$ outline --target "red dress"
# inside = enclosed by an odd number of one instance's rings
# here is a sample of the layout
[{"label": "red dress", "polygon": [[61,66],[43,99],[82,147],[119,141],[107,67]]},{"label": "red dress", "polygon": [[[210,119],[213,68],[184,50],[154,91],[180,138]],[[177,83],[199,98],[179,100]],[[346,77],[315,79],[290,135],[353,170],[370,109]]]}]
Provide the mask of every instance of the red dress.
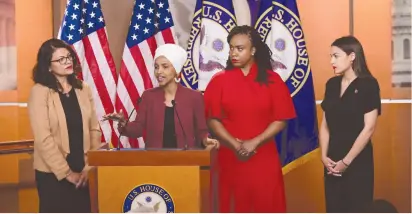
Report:
[{"label": "red dress", "polygon": [[[208,85],[204,93],[206,117],[219,119],[227,130],[233,137],[244,140],[251,139],[262,133],[270,123],[279,120],[287,120],[295,117],[294,106],[289,91],[286,85],[277,73],[269,71],[269,85],[260,84],[255,81],[257,74],[257,66],[253,65],[249,73],[246,77],[240,69],[236,68],[232,70],[220,72],[214,76]],[[218,175],[219,185],[218,202],[219,212],[286,212],[286,205],[282,170],[274,138],[257,149],[257,153],[247,161],[238,160],[233,150],[223,144],[218,153]]]}]

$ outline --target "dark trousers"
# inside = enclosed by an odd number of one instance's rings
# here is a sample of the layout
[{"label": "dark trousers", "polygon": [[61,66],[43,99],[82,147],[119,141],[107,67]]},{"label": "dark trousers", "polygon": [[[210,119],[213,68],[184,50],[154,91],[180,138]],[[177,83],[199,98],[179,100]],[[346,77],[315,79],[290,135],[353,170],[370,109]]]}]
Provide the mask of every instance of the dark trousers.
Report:
[{"label": "dark trousers", "polygon": [[58,181],[53,173],[48,173],[42,172],[35,170],[35,176],[37,187],[40,205],[39,206],[39,213],[91,213],[90,202],[90,196],[88,187],[76,189],[75,185],[69,182],[65,179]]}]

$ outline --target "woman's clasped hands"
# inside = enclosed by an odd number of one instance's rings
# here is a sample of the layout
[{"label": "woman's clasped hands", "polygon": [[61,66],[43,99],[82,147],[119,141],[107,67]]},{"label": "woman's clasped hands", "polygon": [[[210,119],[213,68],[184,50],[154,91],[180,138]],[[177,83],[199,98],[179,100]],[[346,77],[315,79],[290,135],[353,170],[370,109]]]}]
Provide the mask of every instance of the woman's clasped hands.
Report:
[{"label": "woman's clasped hands", "polygon": [[70,171],[70,173],[66,176],[66,180],[76,186],[77,189],[84,187],[86,187],[88,184],[88,172],[86,171],[84,171],[80,173],[78,173]]},{"label": "woman's clasped hands", "polygon": [[237,141],[237,145],[236,143],[235,149],[237,153],[239,159],[245,161],[249,159],[252,156],[257,153],[256,150],[259,144],[259,142],[255,139],[248,140],[244,140],[236,139]]},{"label": "woman's clasped hands", "polygon": [[328,171],[327,174],[330,175],[341,177],[345,171],[348,167],[348,165],[342,160],[336,162],[332,160],[328,157],[322,157],[322,162],[327,170]]}]

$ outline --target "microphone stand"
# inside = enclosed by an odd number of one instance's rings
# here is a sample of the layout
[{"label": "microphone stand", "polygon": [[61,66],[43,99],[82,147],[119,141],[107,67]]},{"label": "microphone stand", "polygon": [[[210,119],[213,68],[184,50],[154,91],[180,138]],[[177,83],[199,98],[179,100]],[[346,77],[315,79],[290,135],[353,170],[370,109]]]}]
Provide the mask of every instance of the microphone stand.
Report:
[{"label": "microphone stand", "polygon": [[182,130],[183,135],[185,140],[185,145],[183,149],[184,150],[188,150],[188,144],[186,135],[180,119],[178,112],[176,108],[176,104],[175,100],[172,100],[171,102],[174,108],[174,110],[178,119],[179,124]]},{"label": "microphone stand", "polygon": [[[122,132],[121,130],[119,133],[117,148],[117,149],[119,152],[121,148],[120,147],[121,142],[120,140],[124,130],[124,128]],[[129,114],[125,125],[126,126],[122,127],[125,128],[127,125],[129,121],[131,116],[135,110],[137,108],[133,108],[132,112]],[[137,104],[139,105],[142,99],[143,98],[139,98]]]}]

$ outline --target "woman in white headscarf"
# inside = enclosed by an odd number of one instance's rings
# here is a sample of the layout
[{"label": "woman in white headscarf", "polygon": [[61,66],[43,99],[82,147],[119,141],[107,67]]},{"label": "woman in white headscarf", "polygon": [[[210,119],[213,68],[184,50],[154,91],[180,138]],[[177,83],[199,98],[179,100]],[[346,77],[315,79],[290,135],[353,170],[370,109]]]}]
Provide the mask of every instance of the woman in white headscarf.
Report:
[{"label": "woman in white headscarf", "polygon": [[126,119],[122,113],[115,113],[105,116],[106,119],[113,119],[119,122],[118,128],[122,135],[131,138],[135,138],[142,137],[145,132],[145,138],[146,148],[194,148],[199,147],[214,148],[218,148],[219,142],[216,140],[208,138],[208,129],[206,124],[203,97],[200,92],[184,87],[180,83],[180,73],[187,58],[187,52],[182,48],[175,44],[165,44],[157,48],[154,59],[155,75],[160,87],[147,90],[142,94],[137,112],[135,121],[127,123]]}]

